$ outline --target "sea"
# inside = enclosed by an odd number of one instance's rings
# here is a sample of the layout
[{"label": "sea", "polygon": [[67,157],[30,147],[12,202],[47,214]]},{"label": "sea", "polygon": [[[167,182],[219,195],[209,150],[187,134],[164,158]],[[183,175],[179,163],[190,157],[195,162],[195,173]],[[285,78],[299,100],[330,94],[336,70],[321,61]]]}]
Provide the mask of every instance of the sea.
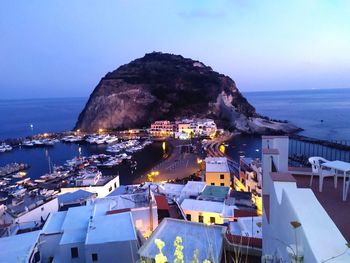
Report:
[{"label": "sea", "polygon": [[[350,140],[350,89],[335,89],[323,90],[313,89],[311,90],[277,91],[261,92],[244,92],[243,94],[256,109],[258,113],[279,120],[288,120],[304,130],[299,134],[315,138],[329,140]],[[35,134],[49,132],[59,132],[73,129],[79,114],[87,102],[87,98],[49,98],[47,99],[0,100],[0,140],[30,136]],[[24,162],[29,164],[28,176],[34,179],[48,172],[52,164],[61,165],[68,159],[75,157],[79,154],[88,155],[99,153],[105,153],[106,146],[100,145],[58,143],[54,147],[32,148],[16,148],[10,152],[0,153],[0,167],[12,162]],[[137,162],[137,170],[133,169],[127,164],[120,165],[115,169],[104,171],[104,174],[119,174],[121,184],[131,184],[133,180],[142,175],[158,162],[162,161],[163,151],[160,143],[155,143],[135,154],[134,158]],[[242,155],[258,159],[261,155],[261,138],[253,136],[236,136],[228,143],[227,152],[236,161]]]}]

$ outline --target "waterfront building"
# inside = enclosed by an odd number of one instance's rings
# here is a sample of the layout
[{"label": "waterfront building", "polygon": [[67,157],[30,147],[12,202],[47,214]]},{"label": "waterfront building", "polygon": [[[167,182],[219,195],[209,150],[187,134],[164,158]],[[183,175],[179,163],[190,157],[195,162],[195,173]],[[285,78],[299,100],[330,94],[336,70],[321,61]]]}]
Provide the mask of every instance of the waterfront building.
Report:
[{"label": "waterfront building", "polygon": [[230,172],[226,157],[209,157],[205,158],[205,181],[207,185],[225,186],[230,187],[231,185],[231,179]]},{"label": "waterfront building", "polygon": [[175,129],[175,123],[167,120],[163,120],[161,121],[155,121],[155,122],[151,124],[150,133],[151,135],[156,136],[170,136],[174,135]]},{"label": "waterfront building", "polygon": [[60,190],[62,194],[65,193],[69,193],[74,192],[78,190],[82,190],[90,192],[96,194],[97,197],[105,197],[114,190],[119,187],[120,183],[119,182],[119,175],[115,176],[104,176],[97,174],[87,174],[82,175],[75,178],[71,178],[74,180],[69,181],[67,185],[63,186]]},{"label": "waterfront building", "polygon": [[343,176],[338,176],[337,186],[335,190],[333,178],[325,178],[322,192],[318,188],[318,179],[310,188],[311,169],[296,167],[290,167],[288,163],[289,141],[288,136],[263,136],[262,141],[263,192],[263,216],[262,220],[263,234],[263,262],[303,262],[312,263],[329,261],[341,263],[350,262],[350,251],[348,247],[350,240],[349,224],[350,220],[350,213],[346,212],[350,210],[350,202],[342,200],[343,182]]},{"label": "waterfront building", "polygon": [[134,262],[138,259],[137,250],[138,246],[137,235],[134,225],[131,212],[108,213],[108,211],[103,204],[97,204],[71,208],[66,211],[58,212],[51,214],[40,234],[40,242],[39,249],[41,256],[41,262],[79,262],[83,263],[88,262],[112,262],[118,259],[118,262]]},{"label": "waterfront building", "polygon": [[213,262],[221,262],[223,251],[223,241],[226,227],[215,225],[209,225],[181,220],[165,218],[138,251],[140,258],[147,261],[148,260],[154,262],[155,258],[159,251],[155,243],[156,240],[161,240],[165,245],[162,250],[163,254],[167,259],[168,262],[174,262],[174,242],[177,237],[181,237],[182,241],[181,245],[185,248],[182,250],[184,262],[191,262],[195,252],[197,250],[199,263],[207,259]]},{"label": "waterfront building", "polygon": [[193,137],[210,137],[215,136],[215,135],[217,131],[217,127],[214,121],[215,120],[207,119],[184,119],[176,122],[176,125],[175,138],[184,139],[189,139]]},{"label": "waterfront building", "polygon": [[176,131],[175,136],[175,138],[184,139],[188,139],[192,138],[195,134],[194,133],[195,131],[193,125],[191,121],[186,122],[184,121],[177,123]]},{"label": "waterfront building", "polygon": [[12,199],[12,202],[2,208],[3,211],[0,216],[1,218],[2,226],[0,229],[0,235],[3,236],[15,235],[17,233],[29,230],[38,229],[45,221],[48,217],[50,213],[58,211],[58,201],[55,195],[46,196],[42,195],[30,196],[26,194],[20,199]]}]

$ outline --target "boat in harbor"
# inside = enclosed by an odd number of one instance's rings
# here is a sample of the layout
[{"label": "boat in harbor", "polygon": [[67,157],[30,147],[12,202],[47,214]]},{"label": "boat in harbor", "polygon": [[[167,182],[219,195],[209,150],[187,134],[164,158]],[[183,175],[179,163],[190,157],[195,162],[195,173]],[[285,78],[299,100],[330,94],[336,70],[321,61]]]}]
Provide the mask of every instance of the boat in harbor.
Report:
[{"label": "boat in harbor", "polygon": [[2,143],[0,146],[0,152],[12,151],[10,150],[14,149],[9,145],[5,143]]},{"label": "boat in harbor", "polygon": [[83,137],[81,136],[70,135],[66,136],[61,139],[63,142],[74,143],[83,141]]},{"label": "boat in harbor", "polygon": [[14,178],[22,178],[26,176],[28,174],[24,171],[20,171],[11,176]]},{"label": "boat in harbor", "polygon": [[33,147],[34,145],[34,143],[30,140],[26,140],[22,142],[21,145],[27,147]]}]

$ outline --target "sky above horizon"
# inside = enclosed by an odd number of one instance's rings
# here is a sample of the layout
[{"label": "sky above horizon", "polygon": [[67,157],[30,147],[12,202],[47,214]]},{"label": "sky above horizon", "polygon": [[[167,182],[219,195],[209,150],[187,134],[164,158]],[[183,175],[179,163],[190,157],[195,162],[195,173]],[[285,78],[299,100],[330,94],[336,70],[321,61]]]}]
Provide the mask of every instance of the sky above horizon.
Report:
[{"label": "sky above horizon", "polygon": [[3,0],[0,4],[0,90],[2,99],[22,98],[69,97],[84,97],[89,95],[104,75],[122,65],[153,51],[158,51],[178,54],[200,61],[235,80],[238,87],[242,92],[272,90],[315,89],[350,88],[350,1],[314,1],[310,0],[282,1],[238,0],[196,1],[176,0],[169,1],[125,0],[78,0],[70,1],[54,0],[48,1],[28,0]]}]

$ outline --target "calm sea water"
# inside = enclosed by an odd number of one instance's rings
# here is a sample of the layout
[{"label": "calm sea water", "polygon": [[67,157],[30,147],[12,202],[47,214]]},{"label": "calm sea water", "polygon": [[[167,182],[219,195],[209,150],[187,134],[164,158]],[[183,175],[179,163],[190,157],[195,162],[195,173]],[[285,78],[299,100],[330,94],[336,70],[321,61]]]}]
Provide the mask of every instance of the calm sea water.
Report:
[{"label": "calm sea water", "polygon": [[[264,92],[258,92],[244,93],[250,103],[255,106],[258,112],[275,119],[288,120],[306,130],[301,133],[307,136],[323,139],[334,140],[350,140],[350,94],[350,90],[320,90],[298,91]],[[58,132],[72,129],[80,112],[86,103],[87,98],[60,98],[58,99],[11,100],[0,100],[0,139],[22,137],[45,132]],[[51,164],[62,165],[66,160],[78,155],[78,148],[81,147],[82,155],[88,155],[105,152],[105,146],[90,145],[86,144],[81,145],[60,143],[50,148],[17,148],[10,152],[0,154],[0,166],[13,162],[24,162],[32,165],[27,174],[32,178],[36,178],[48,172],[49,168],[48,156],[50,156]],[[115,169],[105,171],[105,174],[120,174],[121,184],[128,184],[149,169],[163,157],[160,144],[154,144],[143,151],[135,154],[135,159],[138,163],[137,171],[133,171],[128,164],[119,166]],[[257,158],[261,156],[261,142],[260,138],[249,136],[239,136],[232,139],[227,148],[227,153],[236,160],[242,155]],[[33,130],[29,127],[33,123]]]},{"label": "calm sea water", "polygon": [[[72,129],[74,126],[80,112],[83,108],[88,98],[51,98],[49,99],[37,99],[15,100],[0,100],[0,139],[23,137],[46,132],[58,132]],[[32,124],[34,128],[30,128]]]},{"label": "calm sea water", "polygon": [[304,129],[300,134],[321,139],[332,140],[350,140],[350,89],[335,89],[331,90],[314,90],[292,91],[254,92],[244,93],[249,102],[256,108],[259,113],[275,119],[287,120]]}]

